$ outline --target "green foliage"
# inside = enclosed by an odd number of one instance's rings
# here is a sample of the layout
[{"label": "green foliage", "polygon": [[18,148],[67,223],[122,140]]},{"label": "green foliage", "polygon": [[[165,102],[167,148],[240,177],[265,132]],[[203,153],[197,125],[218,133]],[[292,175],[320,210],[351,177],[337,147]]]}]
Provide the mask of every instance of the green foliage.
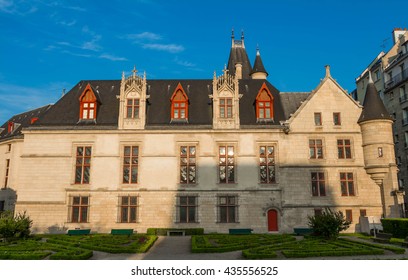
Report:
[{"label": "green foliage", "polygon": [[0,214],[0,236],[6,240],[13,238],[28,238],[31,232],[32,221],[26,214],[26,212],[20,213],[14,216],[12,212],[6,211]]},{"label": "green foliage", "polygon": [[348,229],[351,223],[350,221],[346,221],[342,211],[334,212],[330,208],[326,208],[320,215],[312,216],[308,216],[308,223],[311,228],[313,228],[315,236],[320,236],[329,239],[337,239],[341,231]]},{"label": "green foliage", "polygon": [[173,228],[148,228],[146,234],[151,235],[167,236],[167,231],[171,230],[169,231],[175,230],[173,231],[181,230],[185,231],[185,235],[203,235],[204,233],[204,229],[202,228],[185,228],[181,229]]},{"label": "green foliage", "polygon": [[408,218],[388,218],[384,219],[380,219],[383,227],[383,231],[387,233],[391,233],[394,237],[399,238],[403,238],[408,237]]}]

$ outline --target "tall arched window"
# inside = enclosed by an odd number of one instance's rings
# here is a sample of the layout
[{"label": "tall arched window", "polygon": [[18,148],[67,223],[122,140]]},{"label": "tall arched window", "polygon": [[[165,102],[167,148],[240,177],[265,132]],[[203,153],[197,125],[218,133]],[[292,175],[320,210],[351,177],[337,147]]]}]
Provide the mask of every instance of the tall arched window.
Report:
[{"label": "tall arched window", "polygon": [[267,120],[272,119],[274,118],[273,103],[273,97],[266,85],[264,82],[256,98],[256,111],[257,119],[260,120]]},{"label": "tall arched window", "polygon": [[80,103],[80,119],[85,120],[96,120],[97,101],[96,97],[89,83],[88,84],[85,89],[81,95],[79,99]]},{"label": "tall arched window", "polygon": [[176,89],[171,98],[172,105],[171,106],[171,119],[174,120],[188,120],[188,98],[183,89],[180,83],[179,83]]}]

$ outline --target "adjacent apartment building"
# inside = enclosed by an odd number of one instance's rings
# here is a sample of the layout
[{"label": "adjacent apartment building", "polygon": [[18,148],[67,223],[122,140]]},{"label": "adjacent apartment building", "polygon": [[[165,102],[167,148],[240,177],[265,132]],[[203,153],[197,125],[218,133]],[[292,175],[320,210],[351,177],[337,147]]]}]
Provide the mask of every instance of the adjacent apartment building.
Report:
[{"label": "adjacent apartment building", "polygon": [[[368,72],[372,73],[375,85],[389,113],[395,121],[393,126],[396,160],[399,169],[398,176],[400,192],[404,192],[408,187],[408,99],[408,31],[405,29],[397,28],[393,30],[393,45],[387,53],[381,52],[356,80],[358,100],[363,101],[368,81]],[[408,200],[406,197],[405,204],[401,206],[405,209],[405,217],[408,217],[408,209],[407,204]]]},{"label": "adjacent apartment building", "polygon": [[395,162],[392,122],[371,80],[368,85],[363,106],[350,97],[331,76],[329,66],[317,87],[312,92],[280,92],[267,79],[268,75],[258,50],[253,65],[249,60],[242,35],[239,41],[233,36],[228,64],[219,75],[215,74],[209,79],[149,80],[147,74],[139,75],[135,68],[130,76],[123,75],[120,80],[102,80],[80,81],[55,104],[13,117],[3,125],[0,137],[0,178],[2,186],[0,197],[5,209],[27,212],[34,222],[33,232],[63,232],[72,228],[90,228],[95,232],[108,232],[113,228],[130,228],[143,233],[149,228],[204,228],[206,232],[227,232],[231,228],[252,228],[256,233],[273,232],[292,232],[294,227],[307,226],[307,217],[318,214],[326,207],[342,211],[352,223],[350,231],[359,230],[359,216],[388,217],[401,217],[402,196],[398,191],[397,166]]}]

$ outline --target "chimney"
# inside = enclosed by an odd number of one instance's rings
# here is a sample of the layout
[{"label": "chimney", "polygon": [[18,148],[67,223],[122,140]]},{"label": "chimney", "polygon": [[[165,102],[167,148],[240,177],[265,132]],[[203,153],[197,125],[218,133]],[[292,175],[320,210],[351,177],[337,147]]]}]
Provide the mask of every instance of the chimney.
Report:
[{"label": "chimney", "polygon": [[403,36],[406,31],[407,33],[407,31],[405,28],[404,30],[401,28],[394,28],[393,33],[392,31],[393,35],[393,43],[396,44],[401,36]]},{"label": "chimney", "polygon": [[236,63],[235,66],[235,75],[238,79],[242,79],[242,63]]}]

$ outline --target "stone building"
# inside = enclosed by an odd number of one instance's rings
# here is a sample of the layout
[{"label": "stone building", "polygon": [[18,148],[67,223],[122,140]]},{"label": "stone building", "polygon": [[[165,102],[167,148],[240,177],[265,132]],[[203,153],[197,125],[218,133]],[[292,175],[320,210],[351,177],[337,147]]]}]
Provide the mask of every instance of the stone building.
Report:
[{"label": "stone building", "polygon": [[11,190],[16,194],[15,211],[26,211],[34,221],[33,230],[37,232],[62,232],[70,228],[90,228],[96,232],[108,232],[113,228],[132,228],[140,233],[148,228],[204,228],[206,232],[227,232],[231,228],[253,228],[255,232],[292,232],[294,227],[307,226],[307,217],[318,213],[327,207],[342,211],[353,224],[349,231],[359,230],[359,216],[396,217],[400,215],[396,164],[393,149],[392,122],[374,87],[369,85],[364,108],[346,93],[332,77],[328,65],[325,76],[312,92],[280,92],[267,79],[268,75],[258,50],[252,67],[248,58],[243,37],[238,41],[233,36],[228,64],[221,74],[206,80],[149,80],[145,74],[139,76],[135,68],[129,77],[123,75],[121,80],[103,80],[81,81],[53,105],[39,109],[37,118],[20,126],[22,134],[15,132],[17,121],[13,118],[2,126],[3,130],[0,135],[0,179],[5,183],[2,191]]},{"label": "stone building", "polygon": [[[373,73],[373,78],[375,86],[386,107],[388,113],[392,116],[395,121],[393,127],[396,161],[399,169],[398,176],[400,193],[402,193],[406,190],[408,182],[408,156],[407,152],[408,144],[408,85],[408,31],[405,29],[397,28],[393,30],[393,45],[389,51],[385,52],[381,52],[356,80],[358,100],[363,100],[367,88],[369,72]],[[401,205],[403,216],[408,217],[407,206],[408,201],[405,195],[405,204]]]}]

